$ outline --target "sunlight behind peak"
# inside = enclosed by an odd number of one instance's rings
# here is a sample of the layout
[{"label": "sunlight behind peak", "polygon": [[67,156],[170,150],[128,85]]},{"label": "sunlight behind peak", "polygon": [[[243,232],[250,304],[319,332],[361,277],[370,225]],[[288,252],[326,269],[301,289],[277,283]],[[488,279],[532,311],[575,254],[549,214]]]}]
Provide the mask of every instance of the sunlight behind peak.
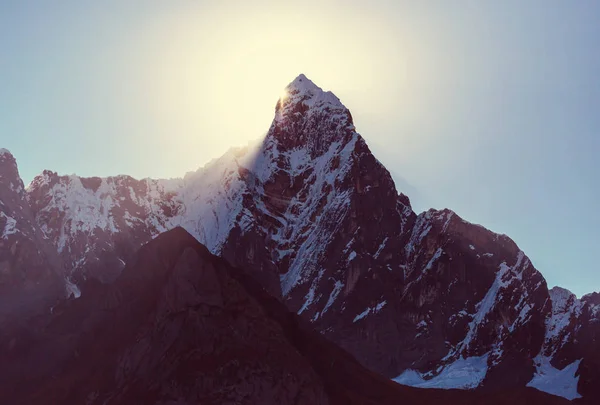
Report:
[{"label": "sunlight behind peak", "polygon": [[[384,47],[382,39],[393,35],[386,26],[351,8],[345,8],[345,19],[333,19],[328,13],[340,13],[339,7],[314,15],[305,10],[280,5],[267,14],[239,8],[233,13],[225,6],[202,12],[186,9],[178,13],[156,16],[123,45],[123,51],[131,65],[134,90],[128,103],[140,114],[152,119],[151,138],[155,143],[165,143],[165,149],[188,150],[189,156],[177,156],[173,174],[193,169],[235,145],[245,145],[249,140],[260,138],[268,129],[273,118],[278,95],[282,100],[286,98],[285,86],[303,72],[318,86],[334,92],[349,109],[359,111],[358,126],[360,130],[360,114],[367,114],[386,105],[371,103],[375,99],[388,99],[390,91],[410,97],[408,91],[397,91],[404,81],[405,72],[389,67],[389,76],[382,75],[381,59],[391,61],[399,56],[399,50]],[[165,141],[175,139],[188,146],[170,145]],[[412,95],[412,104],[418,98]]]}]

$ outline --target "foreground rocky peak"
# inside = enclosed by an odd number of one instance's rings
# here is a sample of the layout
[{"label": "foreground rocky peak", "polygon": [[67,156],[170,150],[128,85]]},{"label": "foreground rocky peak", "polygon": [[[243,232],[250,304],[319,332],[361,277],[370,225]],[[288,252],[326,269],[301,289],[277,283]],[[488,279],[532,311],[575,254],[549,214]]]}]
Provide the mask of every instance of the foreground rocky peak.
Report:
[{"label": "foreground rocky peak", "polygon": [[[149,404],[186,403],[219,404],[225,403],[248,404],[258,403],[281,404],[303,403],[328,404],[329,400],[319,376],[305,359],[287,339],[282,325],[270,318],[259,302],[234,278],[235,274],[223,260],[213,256],[191,236],[179,227],[158,237],[143,247],[114,283],[101,285],[91,280],[83,284],[84,293],[80,299],[62,302],[49,314],[37,320],[38,328],[34,330],[24,327],[17,331],[16,344],[4,346],[0,338],[0,358],[21,364],[17,369],[0,369],[0,391],[3,399],[15,404],[54,403],[118,404],[145,403]],[[46,354],[44,367],[34,367],[39,351]],[[26,387],[18,383],[26,379],[31,384]]]},{"label": "foreground rocky peak", "polygon": [[[351,356],[324,338],[299,317],[287,311],[284,305],[266,293],[256,281],[209,252],[180,227],[158,237],[144,246],[113,284],[100,284],[90,280],[84,284],[86,293],[76,300],[60,301],[53,311],[37,318],[35,327],[23,325],[7,340],[0,335],[0,361],[15,366],[0,368],[0,396],[11,404],[75,403],[116,405],[121,404],[290,404],[372,405],[415,404],[522,404],[529,403],[562,404],[566,402],[529,389],[521,389],[497,395],[465,392],[425,391],[398,385],[364,368]],[[39,364],[39,355],[44,355],[43,366]]]},{"label": "foreground rocky peak", "polygon": [[12,154],[6,149],[1,148],[0,151],[0,187],[9,189],[17,193],[22,193],[24,189],[23,183],[19,174],[16,160]]},{"label": "foreground rocky peak", "polygon": [[43,311],[58,298],[65,295],[65,285],[62,262],[53,246],[46,240],[35,220],[27,201],[15,158],[5,149],[0,149],[0,323],[11,321],[20,321],[30,315]]}]

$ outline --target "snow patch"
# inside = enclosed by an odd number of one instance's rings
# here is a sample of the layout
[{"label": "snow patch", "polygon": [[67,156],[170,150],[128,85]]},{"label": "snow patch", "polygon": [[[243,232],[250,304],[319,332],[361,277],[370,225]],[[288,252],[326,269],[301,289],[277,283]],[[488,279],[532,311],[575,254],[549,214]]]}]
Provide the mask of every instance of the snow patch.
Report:
[{"label": "snow patch", "polygon": [[327,302],[321,313],[321,315],[327,312],[327,311],[335,301],[336,300],[344,285],[341,281],[336,281],[333,289],[331,292]]},{"label": "snow patch", "polygon": [[412,369],[406,370],[399,376],[393,379],[397,383],[414,387],[423,388],[454,389],[473,389],[479,386],[487,374],[488,364],[488,354],[478,357],[460,358],[444,367],[436,376],[429,378],[428,373],[424,374]]},{"label": "snow patch", "polygon": [[569,400],[573,400],[581,397],[577,390],[579,378],[576,374],[581,360],[577,360],[560,370],[552,366],[548,357],[538,355],[534,360],[536,371],[532,380],[526,385],[528,386],[550,394],[563,397]]},{"label": "snow patch", "polygon": [[355,317],[353,321],[354,323],[360,320],[373,313],[378,313],[387,303],[387,301],[382,301],[375,306],[373,307],[368,307],[361,313],[356,316]]},{"label": "snow patch", "polygon": [[383,241],[378,248],[378,249],[374,255],[373,256],[374,259],[377,259],[384,248],[386,244],[389,239],[389,237],[386,237]]},{"label": "snow patch", "polygon": [[69,298],[72,294],[76,299],[81,296],[81,292],[78,286],[66,277],[65,282],[65,287],[67,295]]},{"label": "snow patch", "polygon": [[498,270],[494,281],[484,297],[476,306],[477,311],[474,315],[472,320],[469,325],[469,329],[464,339],[457,345],[454,353],[459,353],[468,348],[477,335],[479,326],[483,324],[485,319],[490,311],[494,308],[498,301],[499,296],[503,291],[511,282],[514,277],[506,277],[512,275],[516,278],[520,278],[523,269],[520,267],[524,264],[525,256],[523,252],[519,251],[516,262],[513,266],[508,266],[505,262],[501,263]]},{"label": "snow patch", "polygon": [[13,218],[9,216],[2,212],[0,212],[0,217],[1,217],[5,218],[6,222],[2,233],[2,239],[8,239],[8,236],[17,233],[18,231],[16,227],[17,221]]}]

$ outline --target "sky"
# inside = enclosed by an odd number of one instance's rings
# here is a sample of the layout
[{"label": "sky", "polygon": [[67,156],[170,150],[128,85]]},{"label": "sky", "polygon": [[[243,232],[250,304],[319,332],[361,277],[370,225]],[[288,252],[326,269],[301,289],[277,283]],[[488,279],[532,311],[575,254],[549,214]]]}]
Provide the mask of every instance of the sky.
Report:
[{"label": "sky", "polygon": [[127,174],[137,177],[179,177],[204,165],[234,146],[242,146],[265,135],[273,117],[275,104],[285,86],[301,72],[322,88],[333,91],[352,112],[355,124],[375,155],[394,176],[399,190],[410,196],[415,210],[451,208],[465,219],[512,237],[547,279],[549,286],[560,285],[580,295],[600,289],[600,266],[596,257],[600,243],[600,166],[597,162],[600,144],[600,3],[545,0],[468,1],[258,1],[108,0],[104,2],[7,0],[0,1],[0,145],[14,153],[25,183],[45,169],[82,176]]}]

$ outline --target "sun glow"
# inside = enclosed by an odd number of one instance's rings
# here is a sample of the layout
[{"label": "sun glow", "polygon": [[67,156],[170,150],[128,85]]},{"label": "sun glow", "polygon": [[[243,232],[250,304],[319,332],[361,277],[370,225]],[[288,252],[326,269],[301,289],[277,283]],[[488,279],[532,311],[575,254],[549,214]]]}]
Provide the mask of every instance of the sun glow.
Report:
[{"label": "sun glow", "polygon": [[[381,91],[390,92],[389,79],[382,74],[381,60],[388,61],[398,53],[397,49],[385,49],[383,39],[392,35],[378,19],[369,19],[365,13],[337,6],[314,14],[310,8],[299,9],[280,2],[267,13],[258,13],[252,8],[244,9],[243,3],[232,12],[231,7],[217,6],[211,10],[183,11],[156,17],[123,45],[132,70],[133,85],[140,99],[130,103],[139,114],[152,118],[152,131],[156,137],[149,140],[164,145],[166,153],[180,154],[182,149],[190,154],[178,157],[176,165],[188,164],[184,170],[194,170],[205,162],[224,153],[230,147],[243,145],[264,135],[272,121],[277,100],[283,101],[290,95],[281,90],[301,73],[326,90],[331,90],[350,108],[363,113],[378,108],[368,100],[388,98]],[[401,71],[390,67],[390,74],[396,84],[402,81]],[[341,12],[345,13],[343,19],[333,17]],[[311,29],[304,29],[308,20]]]},{"label": "sun glow", "polygon": [[284,103],[285,101],[289,96],[289,94],[287,90],[285,88],[280,94],[279,101],[280,103]]}]

